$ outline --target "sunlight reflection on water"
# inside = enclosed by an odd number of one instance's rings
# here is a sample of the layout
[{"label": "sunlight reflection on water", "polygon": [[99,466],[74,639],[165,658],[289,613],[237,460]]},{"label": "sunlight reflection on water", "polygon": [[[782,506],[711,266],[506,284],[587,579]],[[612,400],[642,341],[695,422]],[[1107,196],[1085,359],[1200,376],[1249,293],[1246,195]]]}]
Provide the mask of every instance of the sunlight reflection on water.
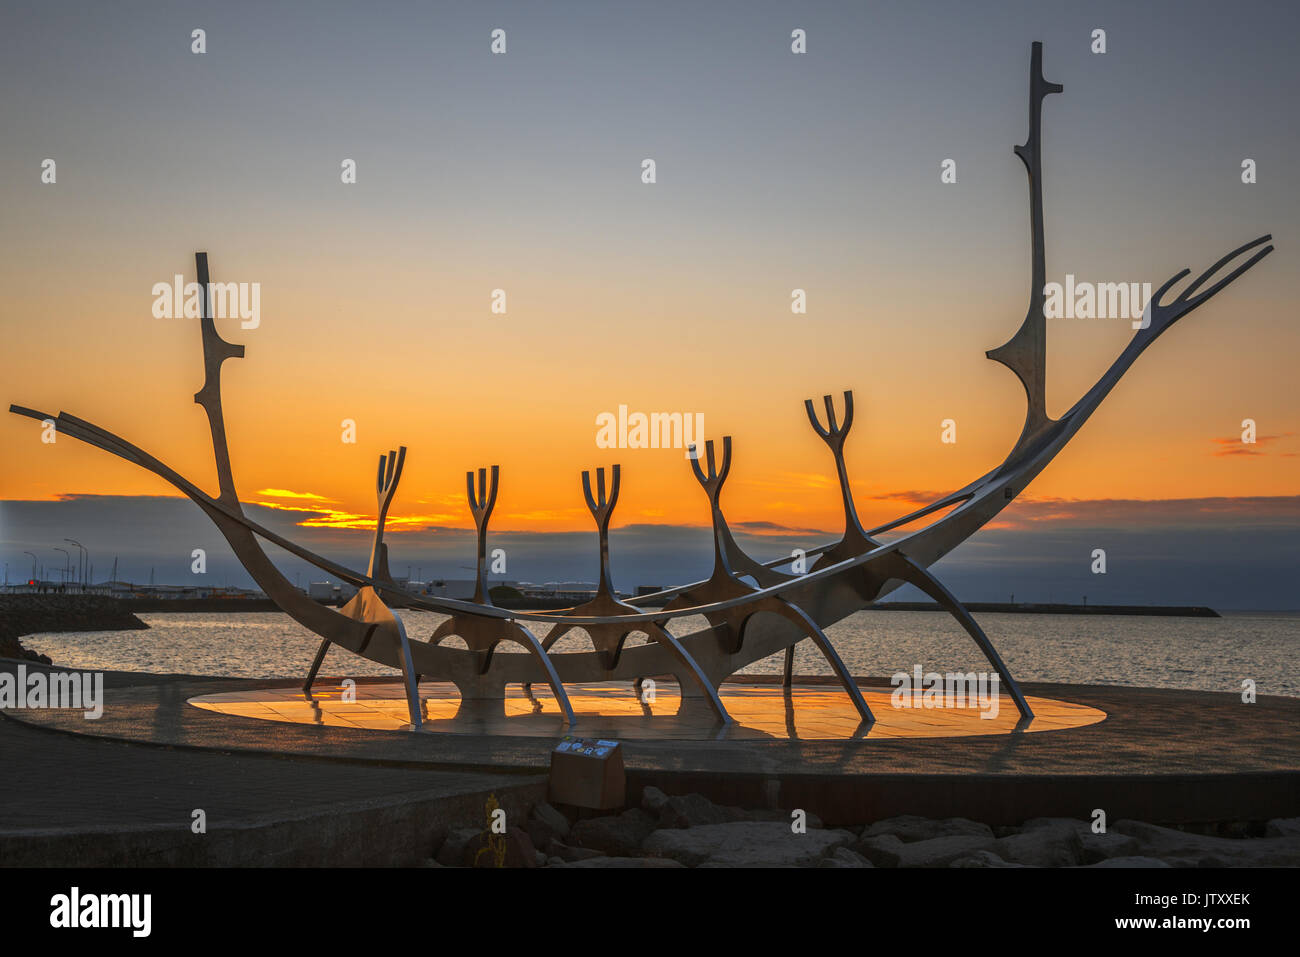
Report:
[{"label": "sunlight reflection on water", "polygon": [[[1300,696],[1300,615],[1289,613],[1234,614],[1216,619],[987,613],[977,617],[1016,676],[1021,680],[1108,684],[1239,692],[1242,679],[1255,679],[1259,693]],[[319,640],[281,612],[217,614],[147,613],[138,616],[151,626],[148,631],[61,633],[24,638],[24,644],[63,665],[76,668],[261,678],[304,676]],[[889,675],[921,664],[927,671],[989,670],[972,641],[950,617],[939,612],[859,612],[827,630],[848,668],[856,675]],[[333,648],[321,671],[328,675],[392,675],[395,671]],[[426,639],[445,616],[406,609],[400,613],[412,639]],[[809,641],[796,650],[796,674],[830,674],[827,665]],[[584,635],[578,632],[556,642],[558,653],[590,649]],[[751,673],[779,673],[783,658],[778,654],[744,669]],[[704,625],[703,618],[674,619],[671,631],[683,635]],[[523,653],[515,645],[503,643],[497,653]],[[628,644],[645,640],[637,634]]]}]

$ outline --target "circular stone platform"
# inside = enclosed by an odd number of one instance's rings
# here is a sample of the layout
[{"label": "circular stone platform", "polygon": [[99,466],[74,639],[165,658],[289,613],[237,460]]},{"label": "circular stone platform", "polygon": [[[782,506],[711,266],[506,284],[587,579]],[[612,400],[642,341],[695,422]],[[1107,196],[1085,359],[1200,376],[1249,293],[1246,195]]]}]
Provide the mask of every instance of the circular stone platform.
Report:
[{"label": "circular stone platform", "polygon": [[[682,700],[674,683],[662,682],[655,686],[653,700],[643,703],[628,685],[573,683],[565,686],[578,723],[572,731],[581,735],[624,740],[869,740],[889,738],[941,738],[1065,730],[1104,721],[1104,711],[1067,701],[1032,696],[1027,699],[1035,718],[1023,723],[1011,697],[1001,694],[983,706],[926,707],[918,698],[915,706],[895,707],[892,691],[864,690],[863,695],[876,720],[866,726],[840,687],[800,684],[787,689],[771,684],[724,684],[720,694],[733,722],[722,726],[702,700]],[[362,684],[346,690],[341,684],[319,682],[308,696],[299,688],[269,688],[201,695],[188,700],[196,707],[238,717],[330,727],[392,731],[410,730],[409,714],[401,683]],[[569,732],[553,694],[539,685],[526,695],[521,685],[509,685],[504,700],[463,702],[454,684],[424,681],[420,693],[425,733],[556,738]]]},{"label": "circular stone platform", "polygon": [[[1112,686],[1023,683],[1022,687],[1046,722],[1069,714],[1084,721],[1044,733],[1000,727],[1017,714],[1004,699],[997,720],[966,716],[965,725],[994,725],[994,732],[958,735],[963,718],[933,709],[904,712],[888,706],[889,683],[885,679],[857,678],[877,714],[882,732],[910,721],[920,733],[925,721],[952,722],[943,735],[845,731],[855,718],[833,678],[797,677],[792,709],[786,709],[777,676],[734,676],[721,687],[736,726],[707,736],[700,732],[713,718],[689,715],[687,728],[674,727],[674,686],[661,680],[653,719],[608,711],[636,705],[628,686],[603,685],[600,707],[609,717],[581,719],[573,734],[603,734],[596,722],[619,721],[630,795],[651,784],[670,793],[700,792],[721,805],[807,809],[829,823],[874,821],[899,814],[967,817],[998,826],[1047,815],[1087,820],[1100,807],[1112,822],[1126,817],[1156,823],[1264,820],[1300,815],[1300,698],[1263,696],[1248,705],[1239,694]],[[157,747],[380,767],[400,767],[534,775],[547,770],[554,741],[567,730],[547,709],[554,704],[538,685],[539,715],[507,713],[528,700],[516,696],[497,703],[498,714],[439,718],[456,704],[430,681],[420,687],[431,717],[429,734],[380,729],[379,723],[405,724],[405,711],[375,704],[395,697],[392,679],[357,679],[359,710],[339,711],[337,678],[317,687],[320,724],[288,720],[307,705],[299,681],[224,679],[106,672],[103,716],[93,721],[74,710],[5,710],[4,717],[52,731]],[[251,711],[282,709],[283,721],[232,713],[241,700]],[[653,720],[654,737],[638,737],[635,724]],[[442,733],[434,721],[459,723],[456,733]],[[569,690],[584,701],[591,689],[574,685]],[[757,702],[757,712],[746,713],[746,702]]]}]

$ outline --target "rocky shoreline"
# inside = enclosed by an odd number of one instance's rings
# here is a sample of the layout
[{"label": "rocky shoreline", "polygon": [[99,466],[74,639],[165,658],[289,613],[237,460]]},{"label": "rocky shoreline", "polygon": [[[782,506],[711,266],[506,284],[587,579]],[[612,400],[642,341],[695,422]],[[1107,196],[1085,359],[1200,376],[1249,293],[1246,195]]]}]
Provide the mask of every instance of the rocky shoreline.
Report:
[{"label": "rocky shoreline", "polygon": [[1039,817],[1016,827],[995,827],[962,818],[938,820],[909,815],[848,827],[827,828],[813,815],[792,811],[718,806],[699,794],[670,796],[654,787],[644,788],[639,807],[597,816],[540,802],[532,808],[525,826],[512,826],[498,836],[479,826],[452,829],[425,867],[574,867],[579,868],[670,867],[828,867],[832,868],[915,867],[991,868],[1027,867],[1155,868],[1300,867],[1300,817],[1262,823],[1218,825],[1202,833],[1129,820],[1117,820],[1103,833],[1094,833],[1090,821]]},{"label": "rocky shoreline", "polygon": [[20,640],[23,636],[48,632],[100,631],[145,629],[149,626],[125,608],[119,600],[105,596],[81,595],[17,594],[0,596],[0,657],[51,664],[49,657],[26,649]]}]

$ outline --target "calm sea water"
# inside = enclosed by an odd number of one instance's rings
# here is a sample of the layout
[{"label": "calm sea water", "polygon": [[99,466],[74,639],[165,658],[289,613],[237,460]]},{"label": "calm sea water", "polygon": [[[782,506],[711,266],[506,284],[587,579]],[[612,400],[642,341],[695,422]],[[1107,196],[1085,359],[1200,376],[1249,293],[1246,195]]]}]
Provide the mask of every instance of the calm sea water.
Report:
[{"label": "calm sea water", "polygon": [[[1300,696],[1300,613],[1234,613],[1219,619],[1009,614],[980,614],[979,620],[1018,679],[1239,692],[1243,678],[1255,679],[1259,693]],[[53,633],[23,639],[27,646],[48,655],[58,664],[81,669],[136,671],[258,678],[302,677],[314,656],[319,639],[281,613],[141,614],[148,631]],[[989,670],[976,646],[949,616],[935,612],[859,612],[827,630],[850,671],[859,675],[889,675],[921,664],[927,671]],[[329,675],[389,675],[394,671],[336,649],[331,651],[321,673]],[[427,638],[445,616],[419,611],[401,611],[411,638]],[[830,671],[809,641],[797,648],[796,673],[826,674]],[[755,673],[779,673],[783,661],[778,654],[745,669]],[[590,649],[582,634],[573,634],[556,643],[557,651]],[[681,635],[703,626],[703,618],[675,619],[671,631]],[[499,645],[498,653],[514,652],[516,645]]]}]

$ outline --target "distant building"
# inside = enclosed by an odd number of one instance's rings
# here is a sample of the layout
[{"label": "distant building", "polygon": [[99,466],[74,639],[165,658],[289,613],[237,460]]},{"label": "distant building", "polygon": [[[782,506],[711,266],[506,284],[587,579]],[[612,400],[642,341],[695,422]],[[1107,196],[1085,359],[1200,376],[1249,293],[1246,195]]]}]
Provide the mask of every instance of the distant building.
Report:
[{"label": "distant building", "polygon": [[591,600],[597,593],[596,583],[592,582],[570,581],[566,582],[549,582],[540,584],[523,582],[514,585],[525,598],[556,599],[580,603]]},{"label": "distant building", "polygon": [[[434,597],[447,598],[466,601],[473,599],[477,583],[475,579],[433,579],[426,583],[416,583],[422,587],[412,589]],[[487,583],[489,590],[502,585],[518,589],[522,587],[517,582],[513,581],[489,579]]]},{"label": "distant building", "polygon": [[324,603],[341,604],[351,599],[358,592],[356,587],[346,583],[335,583],[327,581],[324,582],[310,582],[308,588],[308,595],[313,599]]}]

